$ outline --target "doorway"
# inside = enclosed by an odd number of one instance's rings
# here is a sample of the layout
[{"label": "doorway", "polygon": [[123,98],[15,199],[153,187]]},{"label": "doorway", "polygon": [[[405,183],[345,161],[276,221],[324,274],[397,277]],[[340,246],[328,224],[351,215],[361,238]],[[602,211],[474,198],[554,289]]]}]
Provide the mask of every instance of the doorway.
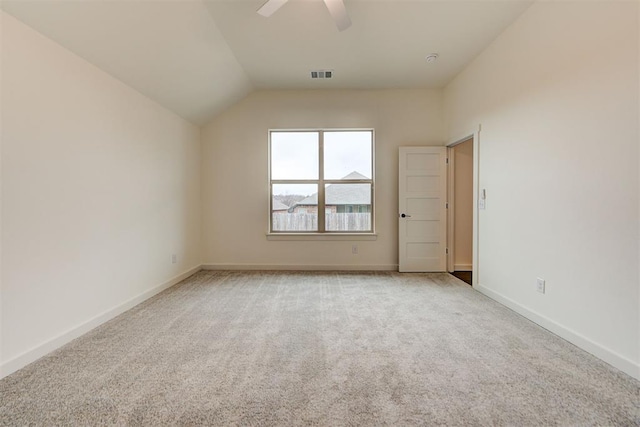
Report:
[{"label": "doorway", "polygon": [[449,221],[448,234],[448,249],[447,270],[452,274],[470,285],[473,283],[474,238],[474,138],[472,136],[466,139],[448,146],[449,169],[448,178],[448,194],[449,208],[448,217]]}]

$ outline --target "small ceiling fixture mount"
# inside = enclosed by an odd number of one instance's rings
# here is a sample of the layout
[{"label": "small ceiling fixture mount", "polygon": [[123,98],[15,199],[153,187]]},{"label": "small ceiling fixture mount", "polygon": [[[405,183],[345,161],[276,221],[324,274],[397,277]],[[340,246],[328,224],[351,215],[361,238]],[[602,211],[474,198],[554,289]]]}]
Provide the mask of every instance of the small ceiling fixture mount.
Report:
[{"label": "small ceiling fixture mount", "polygon": [[440,56],[436,53],[432,53],[428,55],[427,55],[425,59],[427,63],[432,63],[436,62],[439,57]]}]

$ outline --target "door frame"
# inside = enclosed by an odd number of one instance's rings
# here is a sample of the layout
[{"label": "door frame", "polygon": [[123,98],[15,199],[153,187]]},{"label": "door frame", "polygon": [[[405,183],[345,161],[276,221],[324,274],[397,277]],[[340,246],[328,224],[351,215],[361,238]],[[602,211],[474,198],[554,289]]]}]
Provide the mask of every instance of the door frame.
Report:
[{"label": "door frame", "polygon": [[481,124],[475,129],[466,133],[459,137],[451,140],[446,144],[448,161],[447,184],[447,201],[448,205],[447,216],[447,247],[449,248],[447,258],[447,271],[452,272],[454,269],[454,255],[455,251],[454,242],[454,224],[455,218],[454,213],[455,209],[454,198],[454,170],[455,166],[453,157],[453,147],[469,140],[473,140],[473,187],[472,185],[473,199],[472,232],[472,286],[474,287],[478,284],[479,274],[479,222],[478,213],[479,177],[479,158],[480,138]]}]

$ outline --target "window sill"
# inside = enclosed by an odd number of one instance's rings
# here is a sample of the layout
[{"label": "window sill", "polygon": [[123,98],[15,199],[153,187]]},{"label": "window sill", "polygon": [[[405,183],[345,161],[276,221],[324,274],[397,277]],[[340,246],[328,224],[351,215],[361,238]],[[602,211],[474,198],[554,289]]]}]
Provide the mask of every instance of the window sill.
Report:
[{"label": "window sill", "polygon": [[338,234],[328,233],[266,233],[267,240],[272,241],[373,241],[377,240],[377,233],[342,233]]}]

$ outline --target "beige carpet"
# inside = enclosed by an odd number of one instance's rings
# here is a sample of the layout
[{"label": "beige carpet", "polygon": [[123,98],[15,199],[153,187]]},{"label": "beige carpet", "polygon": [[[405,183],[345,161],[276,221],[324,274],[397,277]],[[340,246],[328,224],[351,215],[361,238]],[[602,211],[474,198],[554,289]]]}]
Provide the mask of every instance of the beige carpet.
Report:
[{"label": "beige carpet", "polygon": [[201,272],[33,364],[0,381],[0,424],[5,425],[416,425],[622,425],[640,425],[640,383],[478,293],[448,274],[228,272]]}]

